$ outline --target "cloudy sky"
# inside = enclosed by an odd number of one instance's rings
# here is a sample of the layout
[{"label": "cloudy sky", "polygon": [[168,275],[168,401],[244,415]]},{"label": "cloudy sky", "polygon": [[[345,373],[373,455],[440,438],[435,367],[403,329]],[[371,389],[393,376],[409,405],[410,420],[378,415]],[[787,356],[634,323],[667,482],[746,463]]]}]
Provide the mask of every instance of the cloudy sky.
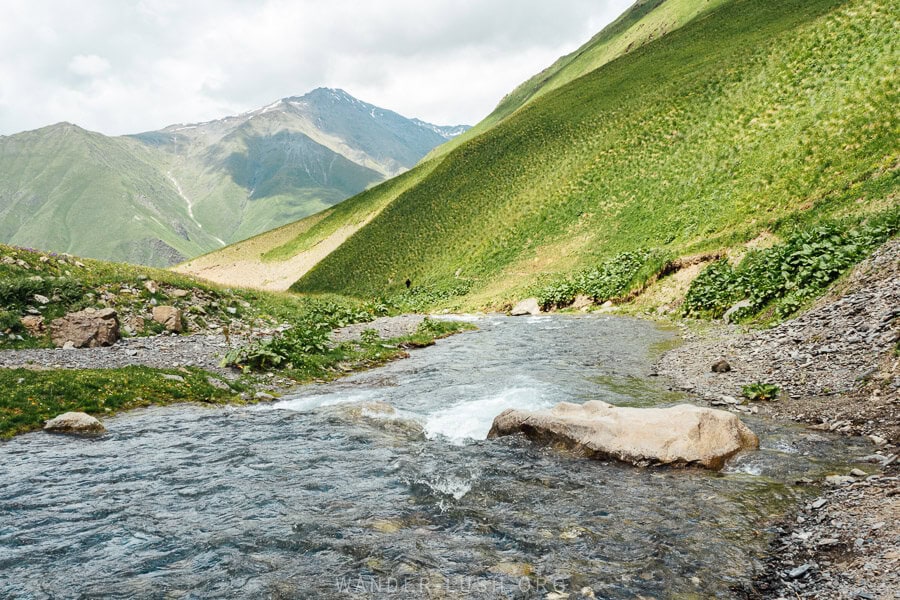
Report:
[{"label": "cloudy sky", "polygon": [[300,95],[318,86],[339,87],[368,102],[439,124],[474,123],[487,114],[505,93],[565,53],[574,50],[624,10],[631,0],[342,0],[56,0],[4,0],[0,24],[0,134],[9,134],[67,120],[107,134],[134,133],[175,123],[208,120],[253,109],[285,96]]}]

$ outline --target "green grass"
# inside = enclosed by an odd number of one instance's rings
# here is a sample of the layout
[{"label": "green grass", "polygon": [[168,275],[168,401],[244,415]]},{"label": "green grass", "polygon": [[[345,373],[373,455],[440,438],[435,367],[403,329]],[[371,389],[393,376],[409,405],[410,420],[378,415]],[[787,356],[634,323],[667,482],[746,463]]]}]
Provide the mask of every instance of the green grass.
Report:
[{"label": "green grass", "polygon": [[624,252],[647,248],[676,255],[740,245],[765,230],[777,233],[835,216],[865,214],[896,203],[898,184],[898,47],[895,34],[896,6],[884,0],[767,2],[732,0],[686,25],[532,101],[487,132],[459,146],[421,177],[415,171],[406,176],[420,181],[394,198],[372,221],[305,275],[292,289],[307,292],[337,292],[364,297],[401,294],[406,278],[423,287],[465,280],[473,292],[500,296],[509,287],[523,288],[544,275],[568,276]]},{"label": "green grass", "polygon": [[299,382],[318,381],[328,381],[345,375],[356,370],[373,368],[397,359],[407,357],[409,349],[426,347],[434,344],[436,340],[458,333],[475,329],[473,325],[464,322],[450,321],[434,321],[427,319],[416,331],[409,335],[387,339],[380,339],[374,336],[363,335],[360,341],[343,343],[333,348],[324,348],[320,351],[309,353],[288,353],[280,373]]},{"label": "green grass", "polygon": [[[237,382],[233,391],[222,390],[210,384],[207,378],[209,374],[197,369],[171,370],[159,370],[140,367],[128,367],[121,369],[97,370],[52,370],[0,369],[0,388],[3,392],[3,398],[0,402],[0,438],[7,438],[17,434],[41,428],[45,421],[62,413],[71,411],[88,412],[100,417],[123,410],[153,405],[162,405],[177,402],[199,402],[216,404],[234,400],[245,387]],[[184,381],[165,380],[163,374],[179,375]]]}]

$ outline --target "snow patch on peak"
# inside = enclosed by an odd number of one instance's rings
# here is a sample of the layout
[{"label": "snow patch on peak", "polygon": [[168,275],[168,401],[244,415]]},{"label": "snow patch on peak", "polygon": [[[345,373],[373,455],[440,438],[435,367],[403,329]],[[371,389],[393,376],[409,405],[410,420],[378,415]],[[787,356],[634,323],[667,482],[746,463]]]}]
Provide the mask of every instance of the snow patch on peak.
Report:
[{"label": "snow patch on peak", "polygon": [[275,109],[279,107],[283,102],[283,100],[279,100],[258,110],[255,112],[265,113]]},{"label": "snow patch on peak", "polygon": [[471,129],[471,126],[465,125],[442,126],[433,124],[417,119],[411,119],[415,124],[421,127],[432,131],[444,138],[448,140],[460,135]]}]

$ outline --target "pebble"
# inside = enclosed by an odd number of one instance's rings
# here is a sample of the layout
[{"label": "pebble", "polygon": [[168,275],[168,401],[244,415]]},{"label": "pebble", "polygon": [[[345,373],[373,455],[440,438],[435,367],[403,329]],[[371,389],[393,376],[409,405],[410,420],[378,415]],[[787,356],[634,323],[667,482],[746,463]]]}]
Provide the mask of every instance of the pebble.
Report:
[{"label": "pebble", "polygon": [[792,579],[797,579],[805,575],[812,569],[812,565],[807,563],[792,570],[788,572],[788,576]]},{"label": "pebble", "polygon": [[732,371],[731,365],[726,360],[722,359],[713,363],[711,367],[711,371],[715,373],[726,373]]},{"label": "pebble", "polygon": [[840,475],[830,475],[825,478],[826,484],[836,486],[841,486],[849,484],[855,482],[855,479],[853,477]]}]

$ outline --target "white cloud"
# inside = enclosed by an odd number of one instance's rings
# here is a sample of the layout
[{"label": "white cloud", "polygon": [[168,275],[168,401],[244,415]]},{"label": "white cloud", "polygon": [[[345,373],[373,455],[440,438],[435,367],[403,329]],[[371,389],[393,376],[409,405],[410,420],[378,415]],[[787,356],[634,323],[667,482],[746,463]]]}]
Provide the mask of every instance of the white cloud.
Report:
[{"label": "white cloud", "polygon": [[108,60],[95,54],[79,54],[71,58],[68,67],[69,71],[77,75],[87,77],[96,77],[108,71],[111,65]]},{"label": "white cloud", "polygon": [[487,114],[508,91],[561,56],[577,47],[626,8],[631,0],[429,0],[386,0],[364,3],[348,0],[194,0],[189,3],[173,0],[84,0],[78,3],[61,3],[54,0],[4,0],[4,17],[0,22],[0,134],[7,134],[64,120],[110,134],[144,131],[177,122],[207,120],[265,105],[280,97],[302,94],[317,86],[341,87],[362,99],[404,114],[443,124],[475,122]]}]

